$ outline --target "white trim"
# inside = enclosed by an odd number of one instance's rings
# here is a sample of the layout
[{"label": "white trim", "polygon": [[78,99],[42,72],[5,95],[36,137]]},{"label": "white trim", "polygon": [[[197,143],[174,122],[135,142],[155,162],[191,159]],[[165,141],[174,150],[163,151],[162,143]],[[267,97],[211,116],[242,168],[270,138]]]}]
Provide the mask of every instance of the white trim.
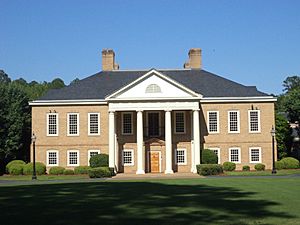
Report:
[{"label": "white trim", "polygon": [[[261,127],[260,114],[260,110],[248,110],[248,127],[249,133],[261,133]],[[250,118],[250,113],[252,112],[258,112],[258,131],[251,131]]]},{"label": "white trim", "polygon": [[222,163],[221,162],[220,156],[221,158],[220,153],[220,148],[218,147],[208,147],[208,149],[213,151],[217,151],[218,160],[218,164]]},{"label": "white trim", "polygon": [[233,162],[234,163],[239,164],[237,163],[241,163],[241,148],[237,147],[233,147],[229,148],[229,154],[228,154],[229,156],[229,160],[227,161],[231,162],[231,150],[238,150],[238,154],[239,160],[238,162]]},{"label": "white trim", "polygon": [[[213,110],[215,111],[207,111],[207,123],[208,133],[211,134],[218,134],[220,132],[219,125],[219,111]],[[209,113],[217,113],[217,131],[210,131],[210,127],[209,124],[210,120]]]},{"label": "white trim", "polygon": [[38,105],[52,105],[50,106],[59,105],[107,105],[108,103],[103,99],[77,99],[75,100],[37,100],[31,101],[30,100],[29,105],[35,106]]},{"label": "white trim", "polygon": [[[134,130],[133,121],[133,112],[122,112],[121,115],[121,131],[122,135],[127,135],[125,136],[129,135],[133,135],[134,131],[133,128]],[[124,133],[123,124],[124,126],[123,122],[123,118],[124,114],[130,114],[131,116],[131,133]]]},{"label": "white trim", "polygon": [[277,98],[272,96],[259,96],[255,97],[206,97],[205,99],[205,97],[200,100],[201,103],[205,103],[222,102],[276,102],[277,100]]},{"label": "white trim", "polygon": [[[122,164],[124,167],[127,166],[134,166],[134,150],[132,149],[123,149],[122,152]],[[124,163],[124,152],[131,152],[132,159],[132,163]]]},{"label": "white trim", "polygon": [[[261,163],[262,161],[261,147],[250,147],[249,150],[249,162],[252,163]],[[259,150],[259,161],[252,161],[252,157],[251,156],[252,150]]]},{"label": "white trim", "polygon": [[[79,166],[80,164],[80,154],[79,150],[68,150],[67,153],[67,166]],[[77,154],[77,164],[70,164],[69,161],[70,160],[69,155],[71,152],[76,152]]]},{"label": "white trim", "polygon": [[[175,164],[180,166],[181,165],[187,165],[187,150],[184,148],[179,148],[175,149]],[[177,151],[184,151],[184,162],[182,163],[178,163],[177,160]]]},{"label": "white trim", "polygon": [[149,170],[151,174],[152,173],[150,165],[151,159],[151,153],[154,152],[158,152],[159,154],[159,173],[163,172],[162,171],[161,168],[161,162],[162,160],[161,155],[161,151],[155,150],[150,150],[148,153],[148,157],[147,162],[148,172]]},{"label": "white trim", "polygon": [[158,113],[159,115],[158,114],[159,126],[159,135],[157,136],[161,136],[162,133],[161,128],[162,127],[161,120],[161,111],[147,111],[146,114],[146,123],[144,127],[147,127],[145,134],[146,136],[153,137],[158,137],[156,136],[149,136],[149,114],[152,113]]},{"label": "white trim", "polygon": [[[100,113],[88,113],[88,135],[91,136],[95,136],[100,135]],[[90,133],[90,115],[94,115],[92,114],[97,114],[98,116],[98,133]]]},{"label": "white trim", "polygon": [[[59,151],[57,150],[47,150],[46,153],[46,163],[48,167],[55,166],[59,166]],[[56,159],[57,163],[55,164],[49,164],[49,153],[56,153]]]},{"label": "white trim", "polygon": [[[240,133],[240,111],[238,110],[230,110],[229,109],[227,118],[228,122],[228,133]],[[237,112],[237,131],[230,131],[230,112]]]},{"label": "white trim", "polygon": [[[174,134],[185,134],[186,132],[186,112],[184,111],[174,111],[173,116],[173,122],[174,130]],[[184,131],[182,132],[176,132],[176,114],[179,113],[183,113],[184,123]]]},{"label": "white trim", "polygon": [[[79,117],[79,113],[67,113],[67,136],[78,136],[80,135],[80,131],[79,130],[80,127],[79,120],[80,122]],[[77,115],[77,134],[70,134],[70,129],[69,124],[70,126],[69,121],[69,116],[72,115]]]},{"label": "white trim", "polygon": [[[46,116],[46,124],[47,124],[46,128],[46,132],[47,136],[59,136],[59,120],[58,115],[59,117],[58,113],[47,113]],[[49,115],[56,115],[56,134],[49,134]]]},{"label": "white trim", "polygon": [[89,162],[91,157],[90,154],[92,152],[98,152],[96,153],[100,154],[100,150],[98,149],[91,149],[93,150],[88,150],[88,166],[90,166],[90,162]]}]

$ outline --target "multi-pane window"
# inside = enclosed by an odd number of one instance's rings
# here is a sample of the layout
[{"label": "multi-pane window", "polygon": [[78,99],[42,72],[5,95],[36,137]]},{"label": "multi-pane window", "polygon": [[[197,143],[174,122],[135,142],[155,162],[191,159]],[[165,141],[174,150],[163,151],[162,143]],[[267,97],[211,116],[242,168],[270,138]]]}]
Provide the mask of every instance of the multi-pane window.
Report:
[{"label": "multi-pane window", "polygon": [[183,112],[175,112],[175,133],[185,133],[185,113]]},{"label": "multi-pane window", "polygon": [[235,163],[239,163],[241,162],[240,149],[241,148],[230,148],[229,151],[229,161]]},{"label": "multi-pane window", "polygon": [[100,154],[100,150],[89,150],[88,153],[88,165],[90,165],[90,158],[93,156]]},{"label": "multi-pane window", "polygon": [[249,125],[249,132],[260,132],[260,111],[258,110],[250,110],[248,111]]},{"label": "multi-pane window", "polygon": [[239,111],[229,111],[228,114],[228,132],[231,133],[239,133],[240,128],[239,125],[240,127],[239,116]]},{"label": "multi-pane window", "polygon": [[217,111],[208,111],[208,129],[209,133],[219,133],[219,112]]},{"label": "multi-pane window", "polygon": [[134,163],[133,150],[123,150],[123,165],[126,166],[130,166],[134,165]]},{"label": "multi-pane window", "polygon": [[47,151],[47,166],[58,166],[59,163],[57,162],[59,161],[58,156],[58,151],[54,150],[51,150]]},{"label": "multi-pane window", "polygon": [[123,113],[122,116],[122,133],[125,134],[131,134],[133,133],[132,128],[132,124],[133,120],[132,117],[132,113]]},{"label": "multi-pane window", "polygon": [[69,113],[68,116],[68,135],[71,136],[75,136],[79,135],[79,114],[77,113]]},{"label": "multi-pane window", "polygon": [[79,166],[79,151],[77,150],[69,150],[67,154],[68,154],[67,161],[68,159],[67,164],[69,166]]},{"label": "multi-pane window", "polygon": [[218,156],[218,164],[220,164],[220,148],[208,148],[211,150]]},{"label": "multi-pane window", "polygon": [[58,136],[58,114],[56,113],[48,113],[47,116],[47,136]]},{"label": "multi-pane window", "polygon": [[98,113],[89,113],[88,116],[88,134],[91,135],[99,135],[100,133],[100,114]]},{"label": "multi-pane window", "polygon": [[185,165],[186,163],[186,149],[177,149],[176,152],[176,163],[179,165]]},{"label": "multi-pane window", "polygon": [[161,93],[161,88],[156,84],[151,84],[149,85],[148,85],[145,91],[145,93]]},{"label": "multi-pane window", "polygon": [[252,147],[254,148],[250,148],[250,163],[260,163],[261,161],[261,148],[259,147]]}]

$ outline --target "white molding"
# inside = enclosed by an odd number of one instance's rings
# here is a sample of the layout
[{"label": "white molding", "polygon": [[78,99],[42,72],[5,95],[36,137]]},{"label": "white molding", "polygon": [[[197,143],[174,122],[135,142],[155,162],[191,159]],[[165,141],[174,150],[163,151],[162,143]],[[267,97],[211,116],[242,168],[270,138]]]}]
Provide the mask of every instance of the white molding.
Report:
[{"label": "white molding", "polygon": [[218,164],[222,163],[221,162],[221,158],[219,157],[221,157],[220,152],[220,150],[221,152],[220,147],[208,147],[208,149],[213,151],[217,151],[218,160]]},{"label": "white molding", "polygon": [[[175,149],[175,164],[179,166],[183,165],[187,165],[187,152],[186,148],[179,148]],[[177,163],[177,151],[184,151],[184,163]]]},{"label": "white molding", "polygon": [[[79,166],[80,164],[80,154],[79,150],[68,150],[67,153],[67,166]],[[77,152],[77,164],[70,164],[69,162],[70,158],[69,157],[69,153],[71,153],[72,152]]]},{"label": "white molding", "polygon": [[[173,116],[173,120],[174,134],[186,134],[186,115],[185,111],[174,111]],[[184,131],[182,132],[176,132],[176,114],[179,113],[183,113],[184,123]]]},{"label": "white molding", "polygon": [[[96,113],[95,111],[95,113],[91,112],[92,113],[88,113],[88,135],[91,136],[99,136],[100,134],[100,127],[101,129],[100,124],[100,113]],[[97,114],[98,116],[98,133],[90,133],[90,115],[94,115],[92,114]]]},{"label": "white molding", "polygon": [[[261,125],[260,114],[260,110],[248,110],[248,127],[249,133],[261,133]],[[258,131],[251,131],[250,120],[250,113],[252,112],[258,112]]]},{"label": "white molding", "polygon": [[[57,166],[59,166],[59,151],[57,150],[47,150],[46,153],[46,163],[48,167]],[[56,157],[57,159],[56,158],[57,163],[55,164],[49,164],[49,153],[56,153]]]},{"label": "white molding", "polygon": [[30,100],[29,105],[33,106],[44,105],[49,105],[53,106],[58,105],[105,105],[109,104],[104,100],[100,99],[80,99],[76,100],[37,100],[31,101]]},{"label": "white molding", "polygon": [[[249,150],[249,162],[252,163],[256,164],[257,163],[261,163],[262,161],[261,147],[250,147]],[[259,150],[259,161],[252,161],[251,152],[253,150]]]},{"label": "white molding", "polygon": [[230,148],[229,149],[229,155],[228,153],[229,157],[229,160],[227,161],[231,162],[231,150],[238,150],[238,154],[239,160],[238,162],[233,162],[234,163],[238,164],[241,163],[241,148],[239,147],[232,147]]},{"label": "white molding", "polygon": [[[220,129],[219,116],[219,111],[213,110],[214,111],[207,111],[207,123],[208,133],[211,134],[218,134],[220,133]],[[210,128],[209,124],[210,120],[209,113],[211,112],[213,112],[211,113],[216,112],[217,114],[217,131],[213,131],[213,132],[209,130]]]},{"label": "white molding", "polygon": [[[122,164],[124,167],[129,166],[134,166],[134,150],[132,149],[123,149],[122,152]],[[124,152],[131,152],[132,159],[132,163],[124,163]]]},{"label": "white molding", "polygon": [[[67,113],[67,136],[78,136],[80,135],[80,131],[79,130],[80,127],[79,120],[80,122],[79,117],[79,113]],[[70,126],[69,121],[69,116],[72,115],[77,115],[77,134],[70,134],[70,129],[69,124]]]},{"label": "white molding", "polygon": [[272,96],[259,96],[255,97],[204,97],[199,101],[202,103],[214,103],[231,102],[276,102],[277,100],[277,98]]},{"label": "white molding", "polygon": [[[227,117],[228,123],[228,133],[234,134],[235,133],[240,133],[240,111],[238,110],[229,110],[228,113]],[[237,112],[237,129],[238,127],[237,131],[230,131],[230,112]]]},{"label": "white molding", "polygon": [[[133,123],[134,125],[133,120],[133,112],[122,112],[121,115],[121,131],[122,135],[126,136],[131,135],[135,134],[134,133],[134,128]],[[124,126],[124,120],[123,118],[124,114],[130,114],[131,116],[131,133],[124,133],[124,128],[123,130]]]},{"label": "white molding", "polygon": [[[47,113],[46,116],[46,124],[47,124],[46,128],[46,132],[47,136],[59,136],[59,117],[58,113]],[[56,134],[49,134],[49,115],[56,115]]]},{"label": "white molding", "polygon": [[90,162],[89,162],[91,157],[90,154],[92,152],[97,152],[99,154],[102,152],[98,149],[90,149],[92,150],[88,150],[88,166],[90,166]]}]

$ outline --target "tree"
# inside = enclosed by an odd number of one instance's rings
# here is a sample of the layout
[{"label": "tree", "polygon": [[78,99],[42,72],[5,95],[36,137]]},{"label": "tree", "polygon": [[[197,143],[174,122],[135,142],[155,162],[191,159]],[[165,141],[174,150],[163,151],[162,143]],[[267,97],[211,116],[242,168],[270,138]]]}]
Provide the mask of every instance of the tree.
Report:
[{"label": "tree", "polygon": [[11,81],[11,80],[7,74],[2,70],[0,70],[0,83],[10,83]]},{"label": "tree", "polygon": [[52,89],[56,89],[60,88],[65,87],[65,84],[63,80],[59,78],[55,78],[49,85],[49,88]]},{"label": "tree", "polygon": [[283,87],[285,88],[282,90],[288,92],[293,90],[296,89],[300,89],[300,77],[298,76],[290,76],[292,77],[287,77],[286,79],[283,83]]},{"label": "tree", "polygon": [[81,80],[78,78],[76,78],[70,82],[70,86],[71,85],[75,84]]},{"label": "tree", "polygon": [[291,143],[291,139],[289,122],[288,121],[282,114],[276,113],[275,119],[276,133],[277,150],[278,154],[278,158],[281,159],[284,157],[285,157],[290,153]]}]

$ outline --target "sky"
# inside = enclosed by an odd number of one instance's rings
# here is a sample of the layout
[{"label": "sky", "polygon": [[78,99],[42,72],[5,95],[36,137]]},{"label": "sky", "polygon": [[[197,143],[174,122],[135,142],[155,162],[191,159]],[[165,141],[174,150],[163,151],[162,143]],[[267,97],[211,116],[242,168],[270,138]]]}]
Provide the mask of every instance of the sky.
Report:
[{"label": "sky", "polygon": [[66,84],[76,78],[81,79],[101,71],[101,50],[107,48],[114,49],[116,56],[116,62],[120,65],[120,69],[148,69],[152,68],[165,69],[183,68],[183,64],[187,61],[189,48],[201,48],[203,69],[239,83],[246,85],[256,86],[261,91],[271,94],[282,94],[282,84],[287,76],[300,75],[300,0],[226,0],[159,0],[113,0],[109,1],[99,0],[35,0],[0,0],[0,69],[4,70],[12,79],[23,78],[29,82],[33,80],[40,81],[50,81],[58,77],[64,80]]}]

